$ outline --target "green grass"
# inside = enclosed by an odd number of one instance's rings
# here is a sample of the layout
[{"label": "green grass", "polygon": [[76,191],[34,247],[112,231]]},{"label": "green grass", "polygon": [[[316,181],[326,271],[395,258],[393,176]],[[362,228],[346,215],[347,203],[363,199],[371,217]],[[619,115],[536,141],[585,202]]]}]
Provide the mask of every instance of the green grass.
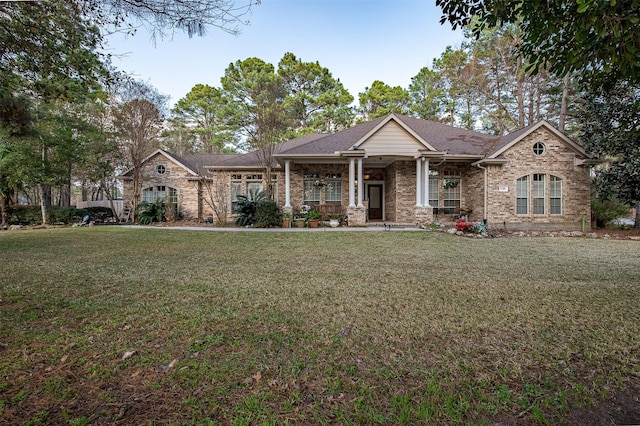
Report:
[{"label": "green grass", "polygon": [[[638,242],[579,238],[509,238],[476,240],[429,232],[244,233],[96,227],[0,233],[0,423],[49,424],[87,424],[120,421],[130,424],[417,424],[491,424],[499,421],[554,425],[566,421],[574,407],[590,407],[640,377],[640,252]],[[136,353],[123,360],[128,350]]]}]

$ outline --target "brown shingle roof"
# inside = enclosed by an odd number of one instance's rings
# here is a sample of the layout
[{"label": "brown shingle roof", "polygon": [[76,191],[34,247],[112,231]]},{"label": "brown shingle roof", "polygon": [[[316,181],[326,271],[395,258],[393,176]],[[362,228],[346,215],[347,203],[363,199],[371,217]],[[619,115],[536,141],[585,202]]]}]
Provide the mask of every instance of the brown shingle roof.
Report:
[{"label": "brown shingle roof", "polygon": [[450,155],[471,155],[484,156],[494,151],[501,138],[480,133],[465,129],[455,127],[442,123],[419,119],[412,117],[401,115],[396,115],[398,118],[423,139],[437,150],[446,152]]},{"label": "brown shingle roof", "polygon": [[[349,150],[365,136],[381,124],[388,120],[395,120],[401,125],[405,126],[437,151],[444,152],[452,156],[466,156],[487,157],[504,147],[530,130],[531,126],[526,127],[503,137],[493,136],[455,127],[442,123],[396,114],[390,114],[333,134],[309,134],[280,144],[275,147],[274,153],[283,156],[333,156],[336,152]],[[182,158],[173,156],[194,170],[200,171],[207,167],[213,167],[217,166],[226,168],[241,167],[261,167],[261,162],[260,150],[244,154],[215,154],[195,155]],[[274,160],[273,166],[279,166]]]},{"label": "brown shingle roof", "polygon": [[332,155],[338,151],[345,151],[353,147],[353,145],[382,122],[387,117],[381,117],[368,122],[364,123],[336,133],[324,135],[322,137],[291,149],[282,150],[280,153],[285,154],[299,155],[304,154],[319,154]]},{"label": "brown shingle roof", "polygon": [[[451,155],[469,155],[484,156],[494,151],[500,142],[500,138],[464,129],[457,128],[441,123],[395,114],[396,118],[438,151],[444,151]],[[350,149],[353,145],[388,118],[387,115],[368,122],[364,123],[334,134],[321,136],[321,137],[288,149],[282,149],[279,153],[292,155],[317,154],[331,155],[337,151],[344,151]]]},{"label": "brown shingle roof", "polygon": [[175,159],[194,171],[202,175],[207,175],[208,173],[205,168],[219,165],[224,162],[242,156],[242,154],[221,154],[217,153],[213,154],[196,154],[182,157],[166,152]]}]

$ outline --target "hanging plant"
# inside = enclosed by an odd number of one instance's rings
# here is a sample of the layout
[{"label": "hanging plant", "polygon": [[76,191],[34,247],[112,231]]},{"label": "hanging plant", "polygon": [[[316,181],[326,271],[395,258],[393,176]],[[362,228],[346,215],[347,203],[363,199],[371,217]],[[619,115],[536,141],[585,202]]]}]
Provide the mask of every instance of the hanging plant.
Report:
[{"label": "hanging plant", "polygon": [[323,189],[327,184],[324,180],[320,179],[319,179],[314,182],[314,186],[320,189]]},{"label": "hanging plant", "polygon": [[444,189],[448,189],[457,187],[459,184],[459,180],[457,179],[445,179],[444,185]]}]

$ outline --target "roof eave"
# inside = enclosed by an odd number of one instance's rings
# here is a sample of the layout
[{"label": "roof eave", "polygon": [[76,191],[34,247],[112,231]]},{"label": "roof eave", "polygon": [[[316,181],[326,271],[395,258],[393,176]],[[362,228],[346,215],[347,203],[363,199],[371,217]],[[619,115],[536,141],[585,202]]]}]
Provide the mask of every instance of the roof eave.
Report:
[{"label": "roof eave", "polygon": [[483,158],[484,157],[480,155],[464,154],[453,154],[451,155],[447,154],[444,159],[447,161],[466,161],[479,160]]},{"label": "roof eave", "polygon": [[504,158],[484,158],[471,164],[472,166],[493,165],[501,165],[505,164],[509,161],[508,160]]}]

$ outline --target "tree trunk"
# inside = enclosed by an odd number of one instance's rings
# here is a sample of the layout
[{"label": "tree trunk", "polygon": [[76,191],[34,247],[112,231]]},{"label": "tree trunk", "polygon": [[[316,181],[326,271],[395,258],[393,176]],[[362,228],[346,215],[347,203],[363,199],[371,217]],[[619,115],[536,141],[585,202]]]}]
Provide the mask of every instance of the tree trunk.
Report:
[{"label": "tree trunk", "polygon": [[40,200],[42,219],[42,225],[47,225],[47,210],[51,205],[51,187],[46,185],[41,185],[41,200]]},{"label": "tree trunk", "polygon": [[71,188],[70,184],[64,184],[66,185],[61,185],[59,189],[60,193],[59,201],[58,205],[61,207],[70,207],[71,205]]},{"label": "tree trunk", "polygon": [[113,202],[113,198],[111,192],[106,186],[103,180],[100,183],[100,187],[104,189],[104,193],[106,196],[109,202],[113,217],[115,218],[117,222],[115,223],[119,222],[119,217],[114,204]]},{"label": "tree trunk", "polygon": [[0,214],[1,218],[0,225],[1,228],[6,229],[8,226],[8,222],[9,198],[8,194],[4,196],[0,196]]},{"label": "tree trunk", "polygon": [[566,74],[563,79],[563,87],[561,103],[561,107],[559,119],[559,130],[564,132],[567,112],[567,107],[569,88],[569,74]]},{"label": "tree trunk", "polygon": [[634,229],[640,230],[640,200],[636,202],[635,210],[636,208]]},{"label": "tree trunk", "polygon": [[522,64],[522,58],[518,56],[517,61],[516,69],[517,75],[517,97],[518,119],[518,128],[522,128],[525,127],[525,123],[524,88],[524,72]]}]

